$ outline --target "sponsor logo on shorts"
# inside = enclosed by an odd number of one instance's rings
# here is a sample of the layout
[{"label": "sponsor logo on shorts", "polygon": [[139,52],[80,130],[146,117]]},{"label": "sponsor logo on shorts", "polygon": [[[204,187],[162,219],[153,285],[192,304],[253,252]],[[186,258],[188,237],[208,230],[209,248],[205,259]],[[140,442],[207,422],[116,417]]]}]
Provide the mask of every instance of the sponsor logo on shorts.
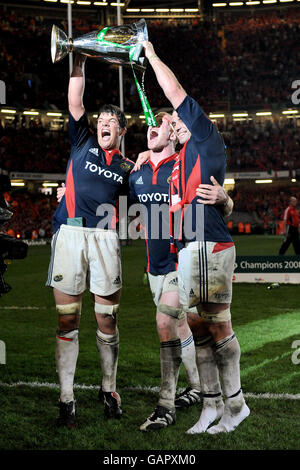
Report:
[{"label": "sponsor logo on shorts", "polygon": [[59,274],[61,275],[55,275],[53,279],[54,279],[55,282],[58,282],[62,280],[63,279],[63,275]]},{"label": "sponsor logo on shorts", "polygon": [[191,289],[189,295],[190,297],[194,297],[195,295],[194,291],[192,290],[194,289]]},{"label": "sponsor logo on shorts", "polygon": [[120,276],[116,276],[118,277],[113,281],[113,284],[117,285],[121,283],[121,281]]},{"label": "sponsor logo on shorts", "polygon": [[169,285],[178,285],[178,278],[177,277],[169,281]]},{"label": "sponsor logo on shorts", "polygon": [[229,298],[229,293],[215,293],[214,295],[216,299],[220,300],[224,300],[228,298]]}]

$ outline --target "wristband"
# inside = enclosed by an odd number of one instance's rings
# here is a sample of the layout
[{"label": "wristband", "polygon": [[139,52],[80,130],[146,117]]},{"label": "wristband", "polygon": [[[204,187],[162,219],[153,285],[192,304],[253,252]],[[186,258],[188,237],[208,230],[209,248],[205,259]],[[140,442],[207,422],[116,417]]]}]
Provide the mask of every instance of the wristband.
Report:
[{"label": "wristband", "polygon": [[153,54],[149,59],[149,61],[156,59],[159,59],[157,55],[155,54]]}]

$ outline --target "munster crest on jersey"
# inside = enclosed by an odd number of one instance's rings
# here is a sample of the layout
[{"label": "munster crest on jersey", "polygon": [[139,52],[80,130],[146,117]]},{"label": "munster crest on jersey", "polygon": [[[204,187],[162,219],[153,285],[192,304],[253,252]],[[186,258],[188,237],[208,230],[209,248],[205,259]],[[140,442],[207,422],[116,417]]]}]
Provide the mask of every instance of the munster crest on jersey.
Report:
[{"label": "munster crest on jersey", "polygon": [[131,165],[125,162],[123,162],[120,164],[120,168],[126,171],[129,171],[131,169]]}]

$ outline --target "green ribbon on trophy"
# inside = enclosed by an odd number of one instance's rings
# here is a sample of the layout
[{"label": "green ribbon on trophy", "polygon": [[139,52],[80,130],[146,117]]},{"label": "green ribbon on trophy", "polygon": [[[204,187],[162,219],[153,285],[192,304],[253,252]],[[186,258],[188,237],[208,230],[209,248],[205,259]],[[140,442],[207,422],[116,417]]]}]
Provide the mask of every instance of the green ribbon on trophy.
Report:
[{"label": "green ribbon on trophy", "polygon": [[[141,102],[146,121],[146,122],[148,126],[157,127],[157,123],[153,112],[151,108],[145,93],[144,88],[145,87],[141,86],[137,79],[132,62],[132,58],[134,53],[134,50],[136,46],[132,46],[129,52],[129,55],[131,63],[132,70],[136,85],[137,89]],[[145,71],[143,73],[142,84],[143,86],[144,81]]]},{"label": "green ribbon on trophy", "polygon": [[[157,123],[146,96],[144,88],[144,79],[146,68],[146,57],[140,57],[143,48],[142,41],[147,40],[148,36],[146,23],[143,18],[138,21],[130,25],[110,26],[105,27],[101,30],[94,31],[87,33],[80,37],[72,38],[68,38],[64,31],[53,24],[51,36],[51,52],[52,62],[55,63],[63,59],[68,53],[77,52],[93,58],[121,65],[131,66],[133,73],[137,89],[142,105],[147,125],[150,126],[157,126]],[[142,82],[141,86],[136,76],[135,69],[143,70]]]},{"label": "green ribbon on trophy", "polygon": [[145,69],[143,72],[142,83],[142,87],[138,80],[134,68],[133,59],[135,51],[137,46],[136,44],[132,45],[127,45],[115,43],[116,42],[107,41],[104,39],[106,34],[110,27],[105,27],[98,33],[97,40],[99,42],[104,46],[112,46],[124,49],[128,49],[130,62],[135,82],[142,106],[145,117],[146,123],[149,126],[157,127],[157,123],[153,112],[147,99],[143,83],[144,83]]}]

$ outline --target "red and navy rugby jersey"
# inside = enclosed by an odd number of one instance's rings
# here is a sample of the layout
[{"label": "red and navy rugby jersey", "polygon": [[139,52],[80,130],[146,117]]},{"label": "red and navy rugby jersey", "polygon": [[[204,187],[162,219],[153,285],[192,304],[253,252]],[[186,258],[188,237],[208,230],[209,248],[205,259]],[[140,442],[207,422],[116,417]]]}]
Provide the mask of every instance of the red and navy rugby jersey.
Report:
[{"label": "red and navy rugby jersey", "polygon": [[170,251],[169,201],[169,183],[176,154],[175,154],[163,160],[156,166],[150,161],[143,165],[140,170],[132,173],[129,178],[130,194],[130,198],[131,202],[138,202],[142,207],[141,212],[143,216],[145,235],[147,272],[156,275],[168,273],[177,269],[177,259]]},{"label": "red and navy rugby jersey", "polygon": [[[85,113],[77,122],[69,111],[69,131],[72,148],[66,171],[66,191],[53,217],[53,229],[55,233],[61,224],[67,224],[67,218],[82,217],[85,227],[94,228],[98,226],[105,229],[116,228],[116,223],[118,219],[118,199],[121,194],[128,194],[129,188],[128,180],[130,172],[134,166],[133,162],[123,157],[119,150],[108,151],[101,148],[98,143],[97,137],[93,135],[89,128],[87,115]],[[105,205],[109,205],[108,211],[105,211]]]},{"label": "red and navy rugby jersey", "polygon": [[224,141],[214,124],[210,121],[196,101],[187,95],[176,111],[191,133],[190,139],[184,144],[174,165],[170,185],[171,238],[171,244],[176,239],[179,250],[184,242],[196,240],[218,242],[233,242],[222,215],[221,206],[199,204],[197,200],[196,189],[200,183],[211,184],[210,176],[214,176],[219,183],[223,185],[226,167],[226,153]]}]

